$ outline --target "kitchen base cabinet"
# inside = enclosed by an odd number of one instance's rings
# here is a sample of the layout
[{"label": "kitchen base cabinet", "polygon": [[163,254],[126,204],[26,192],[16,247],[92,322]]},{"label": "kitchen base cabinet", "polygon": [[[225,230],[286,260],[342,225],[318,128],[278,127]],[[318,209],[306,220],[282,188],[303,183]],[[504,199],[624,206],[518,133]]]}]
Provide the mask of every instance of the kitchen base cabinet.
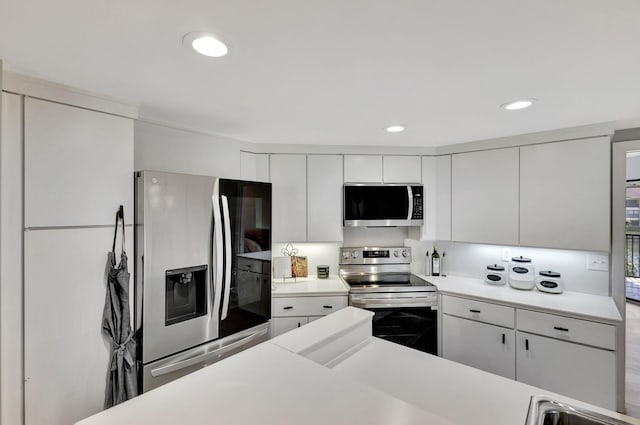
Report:
[{"label": "kitchen base cabinet", "polygon": [[270,332],[270,337],[272,338],[279,335],[300,327],[308,323],[310,318],[306,317],[275,317],[271,319]]},{"label": "kitchen base cabinet", "polygon": [[525,383],[613,410],[616,410],[615,357],[615,352],[536,335],[518,331],[516,336],[517,380]]},{"label": "kitchen base cabinet", "polygon": [[270,337],[272,338],[291,330],[304,325],[312,321],[339,310],[347,306],[348,302],[346,294],[338,296],[311,296],[289,297],[276,297],[272,299],[272,315],[270,331]]},{"label": "kitchen base cabinet", "polygon": [[443,314],[442,322],[443,342],[442,357],[486,371],[515,380],[515,330]]}]

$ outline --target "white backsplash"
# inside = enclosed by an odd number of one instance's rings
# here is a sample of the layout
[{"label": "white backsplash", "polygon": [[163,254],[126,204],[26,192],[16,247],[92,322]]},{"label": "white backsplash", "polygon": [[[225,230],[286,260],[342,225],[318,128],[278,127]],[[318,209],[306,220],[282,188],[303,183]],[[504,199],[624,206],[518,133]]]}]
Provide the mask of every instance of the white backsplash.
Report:
[{"label": "white backsplash", "polygon": [[[507,267],[507,262],[501,261],[502,248],[510,248],[510,257],[521,256],[531,258],[537,272],[541,270],[551,270],[561,273],[564,282],[565,290],[607,296],[609,295],[609,271],[595,271],[587,269],[587,256],[592,255],[603,255],[609,257],[607,252],[593,252],[553,249],[475,244],[444,241],[437,241],[436,246],[441,256],[445,251],[445,274],[478,278],[483,278],[487,264],[501,264]],[[413,257],[412,272],[417,273],[425,273],[426,249],[433,253],[433,242],[407,239],[403,242],[412,248]]]},{"label": "white backsplash", "polygon": [[[331,275],[338,275],[338,263],[339,249],[342,243],[293,243],[293,247],[299,250],[297,255],[307,257],[308,271],[309,276],[314,276],[317,274],[316,265],[329,265]],[[272,256],[275,257],[283,256],[281,250],[286,247],[286,243],[277,243],[272,243]]]}]

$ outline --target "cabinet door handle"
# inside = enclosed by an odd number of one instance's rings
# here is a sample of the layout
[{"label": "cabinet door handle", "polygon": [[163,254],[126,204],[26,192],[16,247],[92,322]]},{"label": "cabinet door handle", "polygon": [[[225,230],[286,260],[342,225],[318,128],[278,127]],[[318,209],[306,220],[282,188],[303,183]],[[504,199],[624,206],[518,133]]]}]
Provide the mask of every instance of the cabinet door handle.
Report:
[{"label": "cabinet door handle", "polygon": [[556,326],[554,326],[554,329],[560,331],[568,332],[569,330],[570,329],[562,327]]},{"label": "cabinet door handle", "polygon": [[290,310],[293,309],[293,306],[286,306],[282,309],[286,310]]},{"label": "cabinet door handle", "polygon": [[323,305],[323,308],[328,309],[332,309],[332,305]]},{"label": "cabinet door handle", "polygon": [[479,313],[482,311],[475,309],[470,309],[469,311],[473,313]]},{"label": "cabinet door handle", "polygon": [[528,352],[529,349],[529,343],[528,339],[525,339],[525,347]]},{"label": "cabinet door handle", "polygon": [[298,321],[297,327],[300,328],[301,327],[301,323],[299,322]]},{"label": "cabinet door handle", "polygon": [[504,332],[502,335],[502,344],[504,345],[506,342],[506,336]]}]

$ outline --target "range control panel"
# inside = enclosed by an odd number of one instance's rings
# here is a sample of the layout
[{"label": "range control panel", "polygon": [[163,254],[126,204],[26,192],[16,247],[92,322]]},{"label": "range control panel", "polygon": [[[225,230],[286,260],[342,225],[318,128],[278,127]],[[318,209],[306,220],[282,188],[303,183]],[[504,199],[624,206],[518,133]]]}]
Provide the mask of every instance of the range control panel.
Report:
[{"label": "range control panel", "polygon": [[411,263],[411,248],[407,247],[349,247],[340,249],[340,264],[406,264]]}]

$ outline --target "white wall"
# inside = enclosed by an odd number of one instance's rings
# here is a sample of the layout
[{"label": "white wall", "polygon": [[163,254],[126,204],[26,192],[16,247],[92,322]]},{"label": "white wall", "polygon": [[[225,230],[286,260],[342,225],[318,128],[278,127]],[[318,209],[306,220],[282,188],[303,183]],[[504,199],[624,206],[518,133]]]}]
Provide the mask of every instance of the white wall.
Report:
[{"label": "white wall", "polygon": [[[594,252],[510,246],[506,247],[495,245],[474,244],[445,241],[435,241],[439,254],[446,252],[445,268],[447,275],[455,275],[482,279],[487,265],[498,263],[506,267],[507,263],[501,261],[502,248],[510,248],[510,257],[521,256],[531,258],[537,271],[544,270],[553,270],[561,273],[565,286],[565,290],[607,296],[609,295],[609,271],[587,270],[587,257],[594,254],[608,256],[607,252]],[[425,267],[426,249],[431,254],[433,250],[433,242],[406,240],[406,245],[412,247],[414,262],[412,266],[412,272],[424,273]]]},{"label": "white wall", "polygon": [[248,143],[222,137],[213,136],[142,121],[136,121],[134,128],[134,170],[147,170],[164,171],[231,178],[240,178],[240,149],[252,150],[253,145]]}]

